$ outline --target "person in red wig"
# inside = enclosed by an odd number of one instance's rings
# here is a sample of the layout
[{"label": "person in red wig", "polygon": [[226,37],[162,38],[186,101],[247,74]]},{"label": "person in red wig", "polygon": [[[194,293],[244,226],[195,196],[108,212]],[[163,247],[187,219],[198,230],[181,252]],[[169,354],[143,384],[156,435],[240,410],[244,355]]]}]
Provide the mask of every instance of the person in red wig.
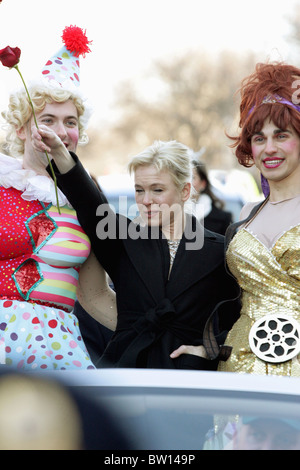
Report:
[{"label": "person in red wig", "polygon": [[[300,222],[300,69],[284,63],[259,63],[252,74],[243,80],[240,89],[241,96],[239,134],[231,137],[238,162],[246,168],[255,165],[261,174],[262,188],[265,198],[262,202],[247,203],[241,211],[240,221],[230,225],[226,233],[225,246],[227,267],[240,286],[241,300],[242,305],[239,317],[228,334],[223,348],[230,352],[228,360],[219,362],[218,371],[271,375],[300,376],[300,305],[299,301],[300,281],[300,246],[299,242]],[[212,317],[207,325],[213,321]],[[197,354],[195,347],[193,353]]]},{"label": "person in red wig", "polygon": [[284,63],[259,63],[252,74],[244,79],[241,86],[240,123],[240,132],[238,136],[231,137],[238,162],[245,167],[255,165],[261,174],[262,188],[265,198],[261,203],[247,203],[241,212],[241,221],[233,225],[228,233],[227,248],[227,263],[230,271],[239,283],[242,294],[242,307],[240,317],[229,333],[225,344],[233,348],[229,360],[220,364],[219,370],[224,371],[271,375],[300,376],[299,350],[300,312],[299,294],[300,288],[300,246],[299,242],[300,224],[300,104],[299,90],[300,82],[300,69]]}]

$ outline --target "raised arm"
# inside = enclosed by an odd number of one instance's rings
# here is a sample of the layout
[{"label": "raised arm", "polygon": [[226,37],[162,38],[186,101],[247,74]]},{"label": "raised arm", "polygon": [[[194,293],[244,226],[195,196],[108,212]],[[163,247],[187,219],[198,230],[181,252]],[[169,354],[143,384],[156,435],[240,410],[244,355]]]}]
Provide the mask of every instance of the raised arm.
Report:
[{"label": "raised arm", "polygon": [[44,125],[40,125],[38,129],[36,126],[32,126],[31,130],[32,134],[32,142],[33,146],[37,151],[42,152],[48,152],[54,160],[59,171],[59,172],[63,174],[68,172],[75,164],[73,159],[66,147],[61,140],[53,130],[48,127]]},{"label": "raised arm", "polygon": [[[118,231],[117,227],[118,219],[114,211],[110,208],[106,198],[99,190],[78,159],[75,154],[71,154],[54,131],[46,126],[41,125],[38,129],[32,127],[32,141],[33,145],[38,152],[48,151],[50,158],[54,159],[53,165],[58,185],[76,211],[78,219],[82,227],[90,239],[93,250],[99,262],[110,276],[113,280],[116,265],[121,246],[117,237]],[[109,232],[104,231],[107,223]],[[112,230],[114,236],[109,236]]]}]

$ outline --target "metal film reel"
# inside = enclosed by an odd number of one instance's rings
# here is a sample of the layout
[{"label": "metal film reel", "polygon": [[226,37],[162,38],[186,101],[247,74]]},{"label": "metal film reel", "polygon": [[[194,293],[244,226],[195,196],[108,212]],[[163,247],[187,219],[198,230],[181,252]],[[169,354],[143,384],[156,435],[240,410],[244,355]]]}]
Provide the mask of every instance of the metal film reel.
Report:
[{"label": "metal film reel", "polygon": [[265,362],[276,363],[286,362],[296,356],[300,351],[300,324],[292,318],[286,315],[274,314],[276,315],[268,315],[256,321],[251,328],[249,335],[249,342],[251,349],[255,355]]}]

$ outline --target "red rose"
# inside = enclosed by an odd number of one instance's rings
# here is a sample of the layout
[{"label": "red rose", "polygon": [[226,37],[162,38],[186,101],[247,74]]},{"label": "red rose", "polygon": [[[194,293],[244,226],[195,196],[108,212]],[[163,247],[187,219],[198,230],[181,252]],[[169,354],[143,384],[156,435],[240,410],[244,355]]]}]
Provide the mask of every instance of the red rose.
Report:
[{"label": "red rose", "polygon": [[0,61],[2,62],[3,66],[11,68],[15,66],[19,61],[21,53],[21,51],[18,47],[12,48],[8,46],[1,50],[0,51]]}]

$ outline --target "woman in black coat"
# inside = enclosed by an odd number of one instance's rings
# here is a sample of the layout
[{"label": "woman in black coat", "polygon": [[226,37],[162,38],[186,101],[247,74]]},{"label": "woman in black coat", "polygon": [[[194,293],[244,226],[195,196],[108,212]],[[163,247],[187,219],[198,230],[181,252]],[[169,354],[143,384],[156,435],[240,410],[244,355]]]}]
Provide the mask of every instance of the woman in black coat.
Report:
[{"label": "woman in black coat", "polygon": [[[191,187],[191,170],[188,147],[176,142],[157,142],[133,159],[130,164],[130,169],[135,175],[136,200],[144,223],[139,225],[123,216],[117,214],[108,206],[75,154],[70,154],[52,130],[42,125],[39,130],[33,128],[33,144],[40,152],[47,148],[54,158],[57,182],[77,212],[80,223],[90,238],[95,256],[111,278],[116,292],[118,316],[114,333],[97,367],[141,367],[145,368],[216,369],[220,357],[203,346],[205,324],[209,336],[213,341],[216,333],[218,342],[222,344],[226,334],[238,317],[239,307],[237,286],[232,277],[226,273],[224,261],[224,237],[203,228],[194,217],[184,213],[184,204],[189,198]],[[212,324],[207,321],[218,306],[218,321]],[[111,320],[102,319],[104,324],[110,328]]]}]

